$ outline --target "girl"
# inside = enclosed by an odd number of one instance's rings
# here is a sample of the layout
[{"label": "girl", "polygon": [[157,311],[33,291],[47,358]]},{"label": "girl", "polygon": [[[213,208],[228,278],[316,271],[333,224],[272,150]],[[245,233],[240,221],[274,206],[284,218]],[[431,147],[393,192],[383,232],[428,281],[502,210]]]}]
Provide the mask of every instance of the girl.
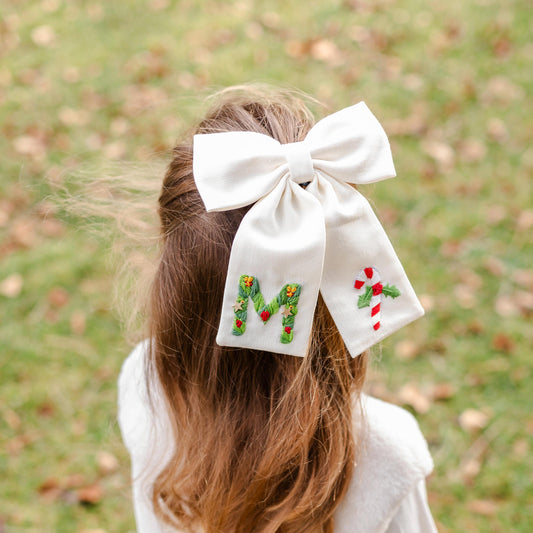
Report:
[{"label": "girl", "polygon": [[[432,471],[432,459],[415,420],[407,411],[362,394],[368,359],[367,347],[392,332],[387,326],[386,313],[392,318],[396,303],[413,296],[400,266],[396,284],[381,283],[371,265],[353,275],[348,293],[327,286],[328,271],[341,263],[322,242],[333,243],[338,215],[343,206],[319,196],[329,187],[342,194],[358,194],[353,187],[333,181],[318,154],[321,144],[332,144],[347,131],[338,125],[353,114],[366,123],[360,132],[364,142],[370,128],[383,137],[375,119],[360,105],[313,128],[313,117],[301,100],[284,91],[266,95],[262,90],[224,90],[214,107],[195,129],[196,136],[177,145],[164,179],[159,200],[161,252],[151,289],[148,339],[136,347],[124,363],[119,380],[119,421],[123,438],[131,456],[134,508],[138,532],[308,533],[389,532],[428,533],[436,531],[426,500],[425,477]],[[361,319],[344,321],[333,298],[347,293],[346,306],[358,302]],[[299,220],[284,221],[284,209],[302,208],[302,217],[314,214],[299,226]],[[388,143],[383,144],[383,155],[371,141],[368,158],[387,159]],[[383,237],[383,254],[392,265],[396,259]],[[377,223],[370,214],[352,222],[370,226]],[[348,328],[366,326],[367,317],[372,327],[359,336]],[[251,207],[238,194],[262,198]],[[395,329],[420,315],[418,307],[414,316],[401,317]],[[276,242],[266,259],[260,254],[270,241]],[[263,172],[267,176],[248,183],[249,175]],[[275,293],[283,287],[268,305],[262,296]],[[219,191],[210,189],[219,178],[224,182]],[[356,141],[349,150],[356,152],[365,143]],[[245,158],[244,165],[232,164],[231,158]],[[274,190],[262,189],[271,178]],[[349,257],[350,242],[343,249]],[[253,231],[266,232],[260,239]],[[305,232],[305,248],[299,245]]]}]

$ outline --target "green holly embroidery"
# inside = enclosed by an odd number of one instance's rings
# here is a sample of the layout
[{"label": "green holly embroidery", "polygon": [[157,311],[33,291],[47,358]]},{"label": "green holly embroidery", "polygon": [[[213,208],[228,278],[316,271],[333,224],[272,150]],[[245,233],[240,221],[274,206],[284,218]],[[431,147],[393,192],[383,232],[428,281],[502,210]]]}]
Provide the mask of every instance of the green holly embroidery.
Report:
[{"label": "green holly embroidery", "polygon": [[256,312],[265,324],[282,306],[282,332],[280,337],[280,341],[285,344],[292,342],[294,334],[293,331],[294,323],[298,310],[297,306],[301,290],[301,285],[294,283],[287,284],[282,288],[277,296],[273,298],[271,302],[266,304],[260,289],[259,283],[255,277],[246,275],[241,275],[239,281],[239,289],[237,298],[233,306],[235,314],[233,324],[232,333],[238,336],[243,335],[246,329],[247,313],[249,299],[251,299]]},{"label": "green holly embroidery", "polygon": [[358,302],[358,308],[368,307],[370,304],[372,296],[376,296],[380,294],[394,298],[398,297],[401,293],[397,287],[393,285],[388,285],[382,286],[381,283],[378,283],[373,286],[367,285],[364,294],[359,297]]}]

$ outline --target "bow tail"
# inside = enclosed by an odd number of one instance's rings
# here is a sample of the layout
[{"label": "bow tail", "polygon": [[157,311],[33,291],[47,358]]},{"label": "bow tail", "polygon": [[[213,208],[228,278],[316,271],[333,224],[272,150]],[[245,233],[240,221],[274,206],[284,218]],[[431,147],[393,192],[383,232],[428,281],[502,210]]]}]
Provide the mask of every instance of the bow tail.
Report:
[{"label": "bow tail", "polygon": [[320,290],[324,300],[340,332],[352,357],[356,357],[364,351],[407,324],[423,315],[424,311],[386,234],[368,202],[360,193],[347,184],[320,176],[307,189],[322,203],[326,225],[326,250],[323,274]]},{"label": "bow tail", "polygon": [[298,356],[306,356],[323,268],[325,245],[325,228],[322,207],[315,197],[306,193],[299,185],[283,178],[272,192],[252,206],[241,222],[232,246],[224,294],[221,318],[217,338],[218,345],[257,349]]}]

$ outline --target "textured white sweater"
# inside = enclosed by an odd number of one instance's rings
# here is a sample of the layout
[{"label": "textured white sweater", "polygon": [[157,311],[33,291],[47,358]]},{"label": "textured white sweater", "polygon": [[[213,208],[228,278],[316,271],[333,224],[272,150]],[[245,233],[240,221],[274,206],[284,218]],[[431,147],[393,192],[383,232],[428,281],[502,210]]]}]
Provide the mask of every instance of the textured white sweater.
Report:
[{"label": "textured white sweater", "polygon": [[[362,422],[356,422],[356,430],[362,438],[362,449],[347,493],[335,512],[334,533],[433,533],[437,531],[427,504],[425,478],[432,471],[433,465],[425,440],[414,417],[403,409],[364,395],[362,401],[365,414]],[[124,362],[118,384],[119,422],[125,444],[131,455],[133,487],[133,503],[138,533],[178,533],[179,530],[160,524],[154,515],[149,496],[152,483],[158,472],[172,453],[174,445],[162,397],[158,393],[157,383],[153,388],[153,399],[155,410],[151,410],[147,400],[144,370],[145,344],[141,343],[132,352]]]}]

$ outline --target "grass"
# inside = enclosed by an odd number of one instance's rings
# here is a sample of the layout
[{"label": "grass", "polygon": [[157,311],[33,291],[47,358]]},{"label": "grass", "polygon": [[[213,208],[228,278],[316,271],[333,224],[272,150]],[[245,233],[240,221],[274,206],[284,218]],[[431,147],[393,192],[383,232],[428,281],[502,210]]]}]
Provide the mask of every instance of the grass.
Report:
[{"label": "grass", "polygon": [[[171,147],[178,134],[199,114],[201,96],[226,85],[255,81],[298,87],[323,101],[331,111],[364,99],[389,132],[399,178],[363,189],[371,198],[418,293],[428,309],[427,317],[382,343],[370,380],[370,391],[415,411],[435,457],[436,471],[429,483],[430,504],[442,531],[529,532],[533,528],[531,363],[532,259],[532,94],[529,2],[449,1],[404,0],[305,2],[155,0],[120,2],[7,1],[2,4],[0,31],[0,148],[2,155],[0,185],[0,341],[2,348],[0,423],[3,452],[0,456],[0,528],[10,532],[133,531],[127,455],[121,444],[115,418],[115,382],[128,348],[108,298],[112,279],[106,261],[109,246],[76,226],[76,221],[57,215],[47,198],[73,167],[106,159],[142,160]],[[477,430],[460,416],[469,408],[486,416]],[[114,454],[120,466],[105,470],[100,453]],[[79,491],[96,485],[97,494],[84,503]],[[405,394],[406,383],[415,391],[415,399]],[[434,392],[444,384],[448,393]]]}]

